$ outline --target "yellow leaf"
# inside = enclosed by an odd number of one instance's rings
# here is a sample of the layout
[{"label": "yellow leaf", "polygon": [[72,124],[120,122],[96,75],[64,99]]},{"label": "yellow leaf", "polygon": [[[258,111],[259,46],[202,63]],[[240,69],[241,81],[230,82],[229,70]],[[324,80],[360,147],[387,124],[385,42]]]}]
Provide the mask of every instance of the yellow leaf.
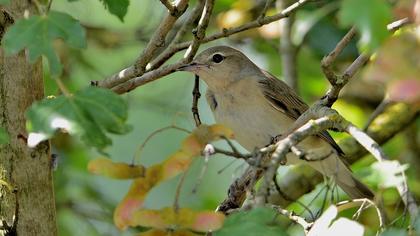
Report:
[{"label": "yellow leaf", "polygon": [[132,165],[124,163],[117,163],[107,158],[97,158],[97,159],[90,161],[88,165],[88,171],[95,174],[98,174],[117,179],[131,179],[141,177],[145,175],[145,167],[140,165]]},{"label": "yellow leaf", "polygon": [[180,229],[190,229],[199,232],[203,232],[214,231],[220,228],[223,224],[225,217],[222,213],[210,211],[193,211],[192,209],[184,208],[179,209],[176,213],[173,208],[167,207],[160,210],[140,210],[134,213],[129,225],[132,226],[137,226],[150,227],[158,229],[171,229],[175,228]]}]

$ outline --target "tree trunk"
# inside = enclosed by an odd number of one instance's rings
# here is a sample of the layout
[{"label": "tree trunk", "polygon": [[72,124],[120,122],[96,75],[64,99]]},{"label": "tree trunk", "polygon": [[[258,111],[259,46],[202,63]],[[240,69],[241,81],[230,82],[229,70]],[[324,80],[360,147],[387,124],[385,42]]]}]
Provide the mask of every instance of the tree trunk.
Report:
[{"label": "tree trunk", "polygon": [[[24,236],[37,235],[47,236],[57,234],[55,206],[52,177],[50,149],[49,143],[45,142],[32,149],[27,147],[26,140],[27,135],[25,127],[25,111],[34,101],[42,99],[44,94],[42,71],[42,65],[40,61],[34,64],[30,64],[27,59],[27,52],[22,52],[14,56],[6,57],[0,48],[0,126],[5,128],[10,137],[10,142],[5,145],[0,145],[0,180],[5,182],[12,186],[11,190],[5,185],[0,183],[0,235],[20,235]],[[24,11],[34,9],[30,2],[26,0],[12,0],[9,6],[0,9],[0,37],[2,37],[4,29],[23,15]]]}]

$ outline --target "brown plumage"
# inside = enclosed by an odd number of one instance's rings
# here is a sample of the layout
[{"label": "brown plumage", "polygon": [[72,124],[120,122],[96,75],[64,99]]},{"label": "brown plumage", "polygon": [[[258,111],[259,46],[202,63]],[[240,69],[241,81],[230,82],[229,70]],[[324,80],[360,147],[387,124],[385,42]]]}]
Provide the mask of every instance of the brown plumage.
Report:
[{"label": "brown plumage", "polygon": [[[206,97],[217,122],[229,127],[234,131],[236,139],[243,147],[250,151],[257,147],[262,147],[270,143],[273,138],[288,131],[298,117],[309,108],[292,89],[269,73],[261,69],[238,50],[224,46],[218,46],[207,49],[197,56],[191,65],[183,68],[200,76],[208,86]],[[344,153],[325,130],[317,135],[308,137],[296,146],[305,152],[307,156],[313,155],[317,158],[324,157],[315,161],[306,161],[300,159],[292,153],[287,154],[287,164],[305,163],[327,176],[334,178],[337,184],[352,198],[373,198],[373,193],[364,185],[353,176],[351,171],[342,160]]]}]

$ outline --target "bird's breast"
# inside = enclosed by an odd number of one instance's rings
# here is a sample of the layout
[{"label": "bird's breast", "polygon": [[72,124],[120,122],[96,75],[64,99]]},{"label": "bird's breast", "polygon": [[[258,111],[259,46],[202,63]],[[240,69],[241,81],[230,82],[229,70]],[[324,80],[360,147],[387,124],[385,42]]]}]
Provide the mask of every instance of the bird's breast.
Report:
[{"label": "bird's breast", "polygon": [[235,135],[235,139],[245,148],[250,151],[257,147],[262,147],[270,143],[273,137],[283,133],[292,125],[293,121],[284,114],[276,110],[268,103],[263,95],[257,88],[253,90],[248,88],[237,88],[218,92],[209,91],[212,96],[207,96],[208,103],[215,108],[212,109],[216,122],[224,125],[232,129]]}]

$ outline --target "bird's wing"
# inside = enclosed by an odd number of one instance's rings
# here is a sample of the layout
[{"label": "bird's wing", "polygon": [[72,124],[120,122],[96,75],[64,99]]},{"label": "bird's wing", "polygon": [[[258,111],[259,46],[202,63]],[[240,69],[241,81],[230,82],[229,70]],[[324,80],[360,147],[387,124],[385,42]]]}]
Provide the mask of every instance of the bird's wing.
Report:
[{"label": "bird's wing", "polygon": [[[295,120],[309,108],[307,104],[303,101],[300,98],[297,94],[282,81],[278,79],[273,75],[266,71],[262,70],[262,71],[267,79],[259,81],[259,83],[262,88],[264,94],[268,101],[273,107],[291,118]],[[342,150],[333,139],[327,131],[323,131],[316,135],[318,136],[326,141],[340,154],[345,154]]]}]

